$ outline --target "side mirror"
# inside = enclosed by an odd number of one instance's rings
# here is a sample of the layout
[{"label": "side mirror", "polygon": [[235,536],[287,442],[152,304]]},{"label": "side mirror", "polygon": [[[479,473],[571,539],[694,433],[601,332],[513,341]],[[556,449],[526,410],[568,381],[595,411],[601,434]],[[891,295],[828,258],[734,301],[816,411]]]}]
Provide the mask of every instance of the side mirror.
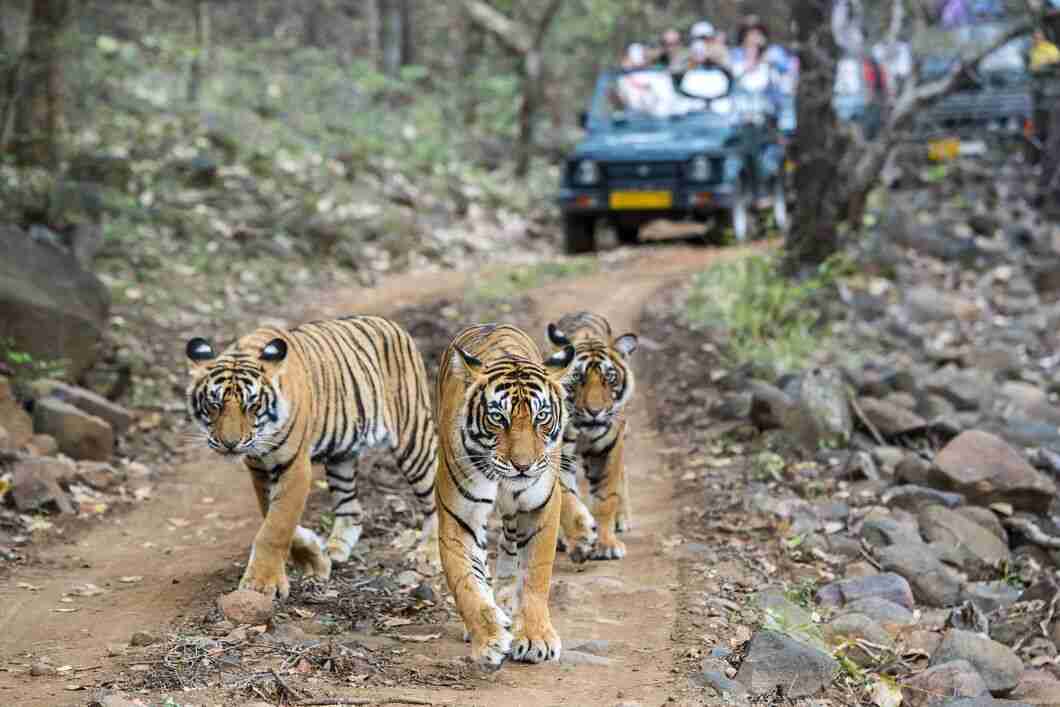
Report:
[{"label": "side mirror", "polygon": [[577,118],[578,126],[583,129],[587,128],[589,115],[588,112],[583,110],[578,113]]}]

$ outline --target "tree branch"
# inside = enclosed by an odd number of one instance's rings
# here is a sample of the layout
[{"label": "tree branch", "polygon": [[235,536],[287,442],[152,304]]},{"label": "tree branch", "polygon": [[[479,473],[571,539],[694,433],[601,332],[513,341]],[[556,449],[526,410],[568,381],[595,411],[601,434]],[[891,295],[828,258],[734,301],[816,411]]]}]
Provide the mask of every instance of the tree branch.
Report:
[{"label": "tree branch", "polygon": [[[462,4],[473,22],[483,29],[496,37],[505,47],[509,51],[520,56],[525,55],[533,50],[535,45],[528,36],[526,29],[486,3],[479,0],[462,0]],[[546,17],[551,22],[551,16],[558,9],[551,6],[560,4],[558,0],[553,0],[546,12]]]},{"label": "tree branch", "polygon": [[555,16],[562,4],[562,0],[551,0],[544,12],[538,21],[533,41],[533,46],[538,49],[542,44],[545,36]]}]

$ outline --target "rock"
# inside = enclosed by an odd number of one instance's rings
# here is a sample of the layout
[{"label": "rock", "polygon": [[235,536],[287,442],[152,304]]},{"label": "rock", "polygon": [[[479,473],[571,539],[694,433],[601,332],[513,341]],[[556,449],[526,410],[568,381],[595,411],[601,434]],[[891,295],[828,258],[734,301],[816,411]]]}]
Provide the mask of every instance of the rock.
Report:
[{"label": "rock", "polygon": [[907,483],[925,486],[929,484],[933,473],[933,466],[929,461],[914,453],[915,454],[907,454],[903,459],[895,468],[895,475],[896,479]]},{"label": "rock", "polygon": [[127,644],[113,643],[115,644],[108,644],[106,650],[108,657],[118,657],[126,653],[128,646]]},{"label": "rock", "polygon": [[45,457],[55,456],[59,451],[58,444],[53,436],[45,434],[34,434],[25,446],[27,450],[31,455]]},{"label": "rock", "polygon": [[1011,444],[1022,447],[1029,447],[1040,446],[1060,449],[1060,432],[1057,425],[1014,415],[1010,415],[1001,425],[992,426],[991,430]]},{"label": "rock", "polygon": [[821,587],[816,594],[816,602],[827,607],[840,607],[870,597],[879,597],[890,601],[910,610],[916,608],[910,585],[904,577],[893,573],[882,573],[862,577],[840,580]]},{"label": "rock", "polygon": [[36,677],[57,675],[57,669],[50,664],[42,661],[33,662],[30,668],[30,675]]},{"label": "rock", "polygon": [[1055,426],[1060,425],[1060,409],[1049,402],[1048,395],[1045,391],[1034,385],[1020,381],[1005,381],[1000,388],[1001,395],[1005,398],[1011,407],[1006,413],[1011,416],[1014,411],[1020,413],[1022,417],[1041,422],[1049,423]]},{"label": "rock", "polygon": [[33,416],[35,429],[39,432],[52,435],[56,440],[61,451],[65,454],[76,459],[85,459],[101,461],[109,460],[114,451],[114,433],[109,424],[101,418],[88,414],[69,404],[54,398],[45,398],[36,402]]},{"label": "rock", "polygon": [[38,398],[45,398],[52,397],[72,405],[86,413],[104,419],[119,434],[123,433],[136,421],[133,413],[121,406],[89,390],[50,379],[43,379],[33,382],[32,387]]},{"label": "rock", "polygon": [[942,636],[937,632],[920,628],[916,628],[902,633],[904,649],[906,653],[919,655],[925,657],[930,657],[936,650],[941,641]]},{"label": "rock", "polygon": [[849,563],[845,568],[844,573],[844,577],[848,579],[861,579],[879,574],[878,570],[871,564],[863,560]]},{"label": "rock", "polygon": [[966,308],[969,303],[949,293],[925,286],[918,286],[906,290],[904,297],[905,310],[910,319],[919,323],[944,322],[952,321],[956,317],[958,312]]},{"label": "rock", "polygon": [[902,685],[903,704],[909,707],[938,707],[952,697],[977,697],[989,694],[987,684],[972,664],[965,660],[959,659],[936,665],[906,679]]},{"label": "rock", "polygon": [[0,375],[0,424],[8,434],[8,446],[12,449],[20,449],[29,442],[33,436],[33,425],[31,416],[24,410],[16,398],[7,377]]},{"label": "rock", "polygon": [[15,450],[15,445],[12,443],[10,435],[4,427],[0,426],[0,452],[9,452]]},{"label": "rock", "polygon": [[890,392],[881,398],[883,401],[895,406],[909,410],[915,411],[918,404],[916,397],[911,393],[903,391]]},{"label": "rock", "polygon": [[989,691],[996,696],[1012,689],[1017,685],[1023,669],[1021,660],[1013,651],[1006,646],[972,632],[950,629],[944,634],[942,642],[929,663],[932,667],[956,660],[967,660],[983,678]]},{"label": "rock", "polygon": [[749,694],[747,688],[738,682],[725,676],[723,672],[716,670],[704,668],[698,676],[703,684],[712,688],[721,696],[730,699],[745,699]]},{"label": "rock", "polygon": [[572,650],[565,650],[561,652],[560,663],[569,664],[577,664],[603,666],[609,666],[613,662],[608,658],[602,657],[590,654]]},{"label": "rock", "polygon": [[12,476],[11,499],[16,509],[23,513],[44,510],[55,511],[66,514],[74,514],[75,510],[72,503],[60,485],[60,481],[66,481],[73,475],[74,467],[66,461],[53,458],[30,458],[17,461]]},{"label": "rock", "polygon": [[837,369],[819,367],[808,371],[801,377],[798,399],[800,405],[814,421],[821,441],[843,444],[849,440],[853,429],[853,420],[848,400],[848,395],[842,375]]},{"label": "rock", "polygon": [[130,639],[130,645],[134,647],[144,647],[149,646],[157,642],[158,638],[151,633],[147,631],[140,630],[133,633]]},{"label": "rock", "polygon": [[259,625],[267,623],[271,619],[273,612],[273,601],[261,593],[250,590],[238,590],[222,596],[218,600],[218,606],[224,616],[238,625],[243,624]]},{"label": "rock", "polygon": [[943,448],[936,458],[937,478],[948,487],[983,505],[998,502],[1010,503],[1017,509],[1045,513],[1056,494],[1056,485],[1052,480],[1036,470],[1017,452],[997,436],[978,430],[970,430],[960,434]]},{"label": "rock", "polygon": [[754,605],[764,613],[763,627],[779,631],[803,643],[824,650],[828,650],[821,633],[810,612],[789,600],[780,589],[769,588],[755,595]]},{"label": "rock", "polygon": [[106,491],[124,481],[125,475],[115,469],[109,464],[105,462],[82,462],[77,466],[76,480],[98,491]]},{"label": "rock", "polygon": [[949,402],[946,398],[933,394],[927,393],[922,395],[915,411],[926,419],[931,420],[947,417],[956,413],[956,406]]},{"label": "rock", "polygon": [[922,542],[916,523],[903,523],[895,518],[873,511],[863,521],[860,536],[866,542],[876,547],[885,547],[896,544],[914,544]]},{"label": "rock", "polygon": [[752,638],[745,657],[735,679],[755,695],[773,692],[779,688],[786,697],[801,697],[815,694],[830,684],[838,668],[838,663],[827,653],[805,645],[776,631],[760,630]]},{"label": "rock", "polygon": [[907,451],[899,447],[885,445],[875,447],[872,451],[873,460],[888,474],[893,474],[894,470],[904,459]]},{"label": "rock", "polygon": [[988,387],[980,375],[970,371],[960,369],[953,365],[949,365],[935,371],[924,382],[924,387],[927,392],[939,395],[954,405],[958,411],[973,411],[978,409],[987,395]]},{"label": "rock", "polygon": [[92,183],[113,188],[120,191],[125,191],[134,175],[131,160],[127,157],[117,156],[100,152],[81,152],[71,156],[68,168],[68,178],[81,182]]},{"label": "rock", "polygon": [[1007,375],[1019,370],[1023,364],[1019,352],[1010,346],[986,344],[972,348],[967,357],[966,362],[971,367],[983,370],[992,371],[1002,375]]},{"label": "rock", "polygon": [[916,621],[914,614],[908,609],[893,602],[879,597],[868,597],[850,603],[843,607],[841,615],[852,614],[860,614],[866,616],[876,622],[893,637],[903,627],[915,625]]},{"label": "rock", "polygon": [[955,571],[944,565],[925,544],[905,544],[886,547],[879,552],[878,558],[884,571],[897,573],[908,580],[913,595],[918,601],[933,607],[943,607],[952,605],[960,598],[961,578]]},{"label": "rock", "polygon": [[893,635],[871,618],[861,613],[844,613],[824,627],[824,633],[828,642],[834,650],[839,649],[859,666],[868,666],[877,662],[879,653],[867,652],[857,641],[866,641],[877,646],[882,646],[889,649],[894,647]]},{"label": "rock", "polygon": [[927,540],[951,545],[957,547],[966,555],[969,562],[995,567],[1010,560],[1009,547],[993,533],[961,513],[941,506],[927,506],[919,514],[921,532]]},{"label": "rock", "polygon": [[965,502],[962,494],[945,492],[930,488],[913,484],[906,484],[888,489],[880,499],[883,504],[891,508],[897,508],[913,513],[919,513],[924,507],[936,505],[948,508],[955,508]]},{"label": "rock", "polygon": [[996,513],[990,509],[979,506],[965,506],[957,509],[957,512],[975,522],[993,534],[1007,546],[1009,541],[1008,535]]},{"label": "rock", "polygon": [[1022,700],[1028,703],[1038,705],[1053,705],[1060,704],[1060,682],[1048,672],[1040,670],[1025,670],[1020,676],[1019,681],[1015,689],[1006,696],[1010,700]]},{"label": "rock", "polygon": [[962,591],[962,601],[970,601],[982,612],[988,614],[1000,608],[1006,608],[1019,600],[1022,592],[1008,583],[1001,581],[985,581],[981,582],[972,582],[965,585]]},{"label": "rock", "polygon": [[907,430],[924,426],[926,422],[923,418],[908,409],[883,400],[871,397],[863,397],[858,399],[858,406],[865,417],[883,436],[888,438]]},{"label": "rock", "polygon": [[942,707],[1032,707],[1030,704],[1023,702],[996,699],[988,696],[965,698],[951,698],[942,703]]},{"label": "rock", "polygon": [[411,591],[411,596],[417,600],[435,602],[437,599],[436,594],[432,586],[427,582],[421,582]]},{"label": "rock", "polygon": [[[0,259],[0,340],[13,339],[15,350],[28,353],[37,361],[50,362],[63,361],[65,375],[74,380],[97,359],[96,347],[108,322],[109,304],[109,291],[96,276],[82,268],[72,254],[32,240],[14,225],[0,226],[0,252],[6,255]],[[11,433],[11,428],[0,418]]]}]

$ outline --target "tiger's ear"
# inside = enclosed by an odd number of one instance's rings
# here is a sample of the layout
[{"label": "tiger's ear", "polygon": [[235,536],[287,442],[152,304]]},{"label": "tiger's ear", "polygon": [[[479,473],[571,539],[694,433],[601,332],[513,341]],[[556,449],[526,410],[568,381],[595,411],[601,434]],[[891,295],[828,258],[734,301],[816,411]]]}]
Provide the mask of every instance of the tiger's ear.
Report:
[{"label": "tiger's ear", "polygon": [[549,355],[543,362],[547,369],[549,374],[553,379],[561,382],[565,380],[569,373],[571,365],[575,357],[575,347],[568,343],[564,348]]},{"label": "tiger's ear", "polygon": [[466,375],[469,379],[477,377],[481,374],[483,366],[481,360],[467,352],[458,346],[454,346],[458,356],[453,356],[460,361],[459,365],[463,367]]},{"label": "tiger's ear", "polygon": [[563,347],[568,346],[571,342],[567,337],[558,327],[555,323],[549,323],[547,327],[547,335],[550,342],[557,347]]},{"label": "tiger's ear", "polygon": [[190,372],[194,372],[216,357],[216,354],[211,344],[205,339],[201,337],[194,337],[187,342],[185,350],[186,355],[191,363]]},{"label": "tiger's ear", "polygon": [[639,341],[637,335],[632,333],[628,333],[614,339],[613,344],[614,349],[618,351],[623,357],[627,357],[636,351]]},{"label": "tiger's ear", "polygon": [[288,348],[286,341],[280,338],[275,338],[267,343],[262,349],[259,357],[261,361],[276,363],[284,360],[287,356]]}]

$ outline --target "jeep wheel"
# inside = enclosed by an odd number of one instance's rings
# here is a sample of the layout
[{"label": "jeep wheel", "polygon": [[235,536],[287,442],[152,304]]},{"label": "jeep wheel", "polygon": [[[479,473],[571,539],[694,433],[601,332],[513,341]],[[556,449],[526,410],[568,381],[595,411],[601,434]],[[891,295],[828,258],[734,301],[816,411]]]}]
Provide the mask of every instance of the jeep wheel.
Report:
[{"label": "jeep wheel", "polygon": [[731,223],[734,236],[737,242],[743,243],[750,239],[751,231],[751,203],[752,197],[746,188],[745,181],[741,180],[737,187],[731,212]]},{"label": "jeep wheel", "polygon": [[635,225],[616,225],[614,228],[618,242],[624,245],[635,245],[639,243],[639,226]]},{"label": "jeep wheel", "polygon": [[565,249],[568,254],[579,254],[593,252],[595,248],[595,218],[591,216],[569,214],[564,216],[563,224],[564,230]]}]

